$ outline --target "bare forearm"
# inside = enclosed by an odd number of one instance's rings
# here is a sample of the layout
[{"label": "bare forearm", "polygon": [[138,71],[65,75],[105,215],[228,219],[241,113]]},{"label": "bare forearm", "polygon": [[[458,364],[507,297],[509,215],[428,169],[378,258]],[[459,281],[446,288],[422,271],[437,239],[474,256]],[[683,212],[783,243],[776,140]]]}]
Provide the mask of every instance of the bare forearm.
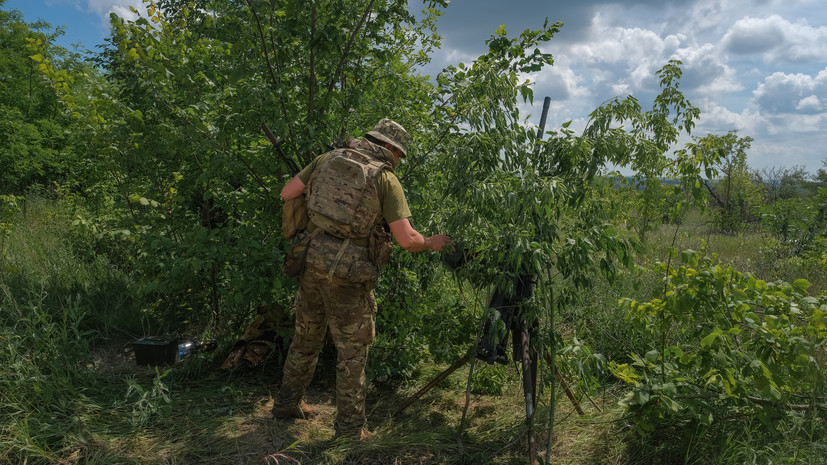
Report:
[{"label": "bare forearm", "polygon": [[401,244],[407,251],[412,252],[416,252],[428,250],[433,250],[431,243],[432,242],[430,237],[426,237],[415,231],[414,232],[406,244],[407,246]]},{"label": "bare forearm", "polygon": [[391,232],[398,243],[405,249],[410,252],[416,252],[428,250],[440,251],[444,247],[445,243],[450,242],[449,236],[439,235],[426,237],[421,234],[412,227],[408,219],[403,219],[390,223]]}]

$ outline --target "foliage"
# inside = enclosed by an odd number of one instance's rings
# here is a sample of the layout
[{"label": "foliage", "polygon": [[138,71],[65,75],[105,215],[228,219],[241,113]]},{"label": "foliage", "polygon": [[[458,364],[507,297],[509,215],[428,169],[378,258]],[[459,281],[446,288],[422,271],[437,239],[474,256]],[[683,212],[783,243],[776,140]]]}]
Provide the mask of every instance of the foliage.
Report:
[{"label": "foliage", "polygon": [[20,213],[20,202],[24,200],[23,197],[11,195],[0,195],[0,253],[5,253],[5,244],[6,238],[10,233],[12,227],[17,217]]},{"label": "foliage", "polygon": [[823,348],[827,334],[827,295],[808,296],[809,281],[800,278],[791,284],[779,281],[769,283],[715,262],[715,257],[702,257],[691,250],[681,253],[682,266],[672,268],[668,263],[658,268],[666,274],[662,297],[646,302],[622,298],[619,305],[626,312],[628,323],[649,336],[650,344],[633,352],[628,363],[609,363],[614,376],[633,387],[623,401],[641,431],[648,432],[665,423],[685,422],[708,425],[724,416],[745,413],[756,416],[769,429],[774,429],[774,419],[801,403],[816,416],[823,415],[824,369]]},{"label": "foliage", "polygon": [[794,166],[789,168],[782,168],[774,167],[761,170],[757,175],[766,192],[765,199],[765,204],[773,204],[780,200],[788,200],[794,198],[805,198],[810,196],[811,187],[808,181],[808,175],[804,167],[800,166]]},{"label": "foliage", "polygon": [[726,136],[707,136],[706,144],[712,142],[713,150],[719,151],[718,170],[722,176],[713,187],[706,183],[707,188],[715,201],[715,223],[720,230],[727,233],[733,233],[738,231],[746,225],[757,220],[757,209],[764,199],[761,187],[755,179],[756,175],[750,171],[746,163],[746,151],[750,146],[753,138],[747,137],[739,138],[736,131],[730,131]]},{"label": "foliage", "polygon": [[[660,71],[662,89],[651,112],[643,112],[635,98],[614,99],[593,112],[592,121],[582,136],[577,136],[565,126],[559,133],[552,132],[547,141],[540,141],[518,121],[514,101],[519,91],[504,83],[516,82],[516,74],[499,77],[491,71],[512,69],[507,64],[493,65],[491,59],[495,49],[471,66],[448,70],[440,76],[440,91],[444,101],[473,101],[477,105],[488,104],[487,112],[462,118],[469,129],[451,134],[444,144],[447,156],[436,171],[444,174],[442,191],[448,193],[441,207],[447,221],[445,227],[454,237],[461,237],[475,259],[460,271],[460,275],[479,287],[494,285],[508,290],[516,277],[532,277],[545,290],[554,289],[554,305],[562,309],[576,298],[577,289],[589,287],[598,271],[614,278],[617,262],[631,269],[636,242],[611,223],[617,206],[604,195],[606,183],[595,182],[595,177],[607,163],[647,172],[641,179],[649,179],[649,190],[644,192],[646,207],[651,213],[660,184],[657,178],[666,172],[677,173],[682,185],[698,201],[704,200],[700,174],[716,162],[719,152],[700,150],[699,144],[687,145],[673,161],[667,161],[666,150],[681,131],[690,129],[698,112],[677,90],[680,71],[678,61],[669,64]],[[540,306],[533,306],[528,318],[546,316]],[[526,39],[524,34],[511,43]],[[547,27],[547,35],[557,30]]]},{"label": "foliage", "polygon": [[788,248],[793,256],[800,256],[821,251],[824,242],[827,238],[827,188],[820,188],[815,196],[810,199],[795,197],[778,201],[761,208],[764,229],[779,240],[781,245]]},{"label": "foliage", "polygon": [[59,28],[53,30],[46,22],[25,23],[17,10],[8,11],[0,10],[0,109],[0,166],[4,167],[0,175],[0,194],[22,194],[28,188],[34,185],[51,186],[53,182],[72,182],[82,152],[76,143],[78,133],[72,120],[59,101],[58,94],[43,74],[47,64],[68,78],[86,73],[95,73],[80,55],[54,45],[54,40],[64,32]]},{"label": "foliage", "polygon": [[147,389],[143,387],[133,378],[127,378],[127,382],[128,388],[126,394],[127,401],[132,403],[132,414],[130,420],[134,426],[143,426],[147,424],[156,416],[168,416],[172,410],[172,403],[169,387],[162,381],[171,371],[160,373],[157,367],[155,367],[156,375],[153,379],[151,388]]},{"label": "foliage", "polygon": [[[398,2],[372,1],[366,6],[352,2],[314,3],[307,8],[306,2],[216,2],[146,1],[146,13],[133,22],[112,16],[113,34],[98,61],[107,70],[108,83],[95,82],[95,101],[81,101],[64,92],[62,98],[70,111],[82,115],[88,148],[100,156],[89,161],[91,192],[99,192],[108,209],[107,221],[91,220],[97,229],[124,235],[134,247],[134,264],[141,268],[140,298],[147,303],[147,310],[167,319],[166,326],[176,328],[187,321],[213,325],[237,312],[245,313],[260,302],[283,300],[294,286],[278,269],[285,242],[279,235],[278,187],[290,173],[294,156],[304,164],[335,138],[364,130],[381,117],[390,116],[406,124],[425,110],[427,82],[410,71],[427,60],[426,52],[438,39],[434,31],[435,7],[420,23]],[[275,157],[258,124],[268,122],[291,157]],[[47,68],[45,72],[58,88],[74,88],[73,83]],[[396,97],[376,99],[374,93]],[[424,46],[415,52],[413,44]]]},{"label": "foliage", "polygon": [[[680,136],[690,135],[700,112],[680,93],[680,61],[668,62],[657,74],[661,91],[647,112],[633,96],[613,98],[595,110],[581,135],[564,126],[540,140],[518,111],[518,101],[534,100],[529,77],[554,63],[544,49],[560,28],[559,22],[512,36],[501,26],[486,43],[487,51],[472,62],[447,67],[433,81],[416,73],[439,43],[435,23],[447,1],[429,2],[419,17],[410,14],[406,1],[148,0],[136,21],[113,17],[110,43],[92,64],[53,45],[54,34],[43,24],[25,25],[17,13],[0,11],[0,75],[6,76],[0,89],[0,129],[12,136],[0,141],[3,193],[0,197],[0,334],[10,350],[2,352],[0,415],[25,422],[3,421],[2,461],[62,460],[72,446],[91,452],[79,460],[111,462],[128,441],[107,435],[112,428],[155,437],[153,428],[175,429],[175,439],[191,437],[171,423],[184,405],[188,428],[210,419],[233,441],[240,439],[226,412],[204,407],[203,396],[222,397],[229,411],[237,411],[242,396],[266,399],[266,389],[233,384],[234,379],[212,380],[223,387],[186,397],[198,388],[181,379],[208,372],[197,365],[146,379],[95,371],[87,353],[98,339],[126,333],[197,330],[233,333],[260,302],[287,302],[295,285],[280,272],[279,186],[336,138],[360,135],[383,116],[400,121],[413,135],[408,158],[398,170],[420,232],[452,234],[472,260],[454,275],[447,273],[434,254],[411,254],[397,249],[376,290],[380,309],[369,374],[372,379],[414,379],[425,362],[452,362],[472,344],[493,287],[511,290],[518,279],[532,280],[534,295],[524,302],[527,318],[541,320],[540,350],[556,349],[560,371],[586,391],[596,389],[607,364],[633,387],[626,403],[644,431],[656,426],[683,427],[683,415],[708,430],[743,413],[791,422],[787,434],[808,421],[814,433],[821,410],[798,411],[797,404],[823,404],[823,296],[805,296],[805,282],[767,283],[690,253],[684,266],[657,268],[667,282],[654,286],[652,271],[634,266],[643,241],[652,240],[660,223],[681,221],[692,204],[704,207],[707,192],[716,200],[718,226],[731,232],[756,213],[761,189],[744,163],[749,137],[707,135],[675,148]],[[824,266],[824,191],[763,209],[766,228],[779,238],[772,249],[796,248],[793,258]],[[509,372],[496,366],[475,373],[473,392],[509,393]],[[425,415],[448,440],[435,448],[463,460],[442,411],[456,413],[455,400]],[[482,424],[468,445],[497,433],[507,449],[522,418],[513,413],[494,428]],[[271,125],[285,153],[274,151],[260,129],[261,122]],[[464,458],[486,460],[498,454],[482,446],[465,451]],[[635,173],[621,187],[606,170],[609,165]],[[609,310],[623,296],[628,323]],[[35,184],[48,185],[55,202],[40,200]],[[88,428],[84,418],[95,416],[106,425]],[[245,398],[244,412],[266,408]],[[207,427],[196,433],[215,441],[218,436]],[[703,178],[719,180],[705,191]],[[165,446],[147,441],[153,453]],[[659,298],[645,303],[656,286]]]},{"label": "foliage", "polygon": [[471,384],[471,393],[475,394],[494,395],[501,395],[507,377],[506,368],[502,365],[496,364],[492,365],[480,364],[478,369],[473,372],[473,376]]},{"label": "foliage", "polygon": [[813,176],[814,182],[817,186],[822,187],[827,187],[827,158],[821,162],[825,167],[817,170],[816,174]]},{"label": "foliage", "polygon": [[4,438],[4,454],[11,453],[10,464],[16,461],[25,462],[27,457],[45,456],[54,459],[61,448],[72,442],[65,432],[75,430],[78,405],[71,399],[82,399],[84,386],[89,382],[78,363],[94,341],[95,333],[83,327],[88,313],[79,299],[67,295],[59,312],[48,306],[44,295],[33,292],[23,296],[21,300],[13,296],[7,282],[0,282],[0,336],[4,346],[0,354],[0,362],[5,367],[0,375],[0,389],[4,393],[0,403],[0,437]]}]

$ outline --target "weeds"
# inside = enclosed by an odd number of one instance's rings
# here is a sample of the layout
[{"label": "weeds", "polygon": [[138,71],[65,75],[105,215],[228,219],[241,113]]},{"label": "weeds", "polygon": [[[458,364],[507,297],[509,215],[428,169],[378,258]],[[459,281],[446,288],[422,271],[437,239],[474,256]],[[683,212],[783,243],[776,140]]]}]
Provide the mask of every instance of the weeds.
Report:
[{"label": "weeds", "polygon": [[156,416],[166,417],[172,412],[172,403],[169,387],[163,382],[163,378],[170,373],[169,369],[161,374],[155,366],[155,376],[152,381],[152,386],[148,389],[144,389],[136,380],[134,376],[127,377],[126,380],[128,387],[126,394],[126,401],[132,406],[132,413],[130,419],[133,426],[146,426]]}]

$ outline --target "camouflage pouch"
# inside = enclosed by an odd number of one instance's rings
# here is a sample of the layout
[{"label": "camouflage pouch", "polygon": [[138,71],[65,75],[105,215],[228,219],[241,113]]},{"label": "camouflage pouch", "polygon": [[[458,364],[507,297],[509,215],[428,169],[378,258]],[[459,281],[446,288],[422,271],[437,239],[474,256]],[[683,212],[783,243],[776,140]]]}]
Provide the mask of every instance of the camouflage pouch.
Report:
[{"label": "camouflage pouch", "polygon": [[369,244],[368,251],[370,260],[380,271],[384,268],[390,260],[393,244],[391,235],[383,224],[375,224],[370,236],[369,237]]},{"label": "camouflage pouch", "polygon": [[330,279],[338,279],[353,283],[363,283],[374,287],[378,278],[378,268],[370,260],[367,247],[362,247],[352,244],[349,240],[337,238],[326,234],[321,234],[315,237],[307,254],[307,268],[326,276]]},{"label": "camouflage pouch", "polygon": [[304,269],[306,261],[309,244],[316,233],[309,233],[305,231],[301,231],[295,235],[290,249],[285,259],[283,267],[285,275],[292,278],[298,277]]},{"label": "camouflage pouch", "polygon": [[299,197],[285,201],[282,213],[282,226],[284,238],[293,238],[298,232],[307,228],[309,220],[305,197],[306,196],[302,195]]}]

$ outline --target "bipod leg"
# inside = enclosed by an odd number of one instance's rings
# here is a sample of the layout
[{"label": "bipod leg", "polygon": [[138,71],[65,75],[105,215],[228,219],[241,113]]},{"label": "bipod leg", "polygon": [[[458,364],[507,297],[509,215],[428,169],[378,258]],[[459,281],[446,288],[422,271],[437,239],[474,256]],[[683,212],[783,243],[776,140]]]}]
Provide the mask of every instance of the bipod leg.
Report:
[{"label": "bipod leg", "polygon": [[392,415],[395,416],[399,414],[451,374],[468,362],[469,358],[468,353],[454,363],[452,366],[445,370],[425,386],[403,402]]},{"label": "bipod leg", "polygon": [[[575,396],[565,380],[559,371],[555,366],[554,372],[555,371],[556,378],[560,384],[563,388],[567,396],[577,412],[580,416],[584,416],[585,414]],[[545,356],[547,363],[552,367],[552,362],[550,354],[546,353]]]},{"label": "bipod leg", "polygon": [[532,361],[530,345],[530,331],[524,321],[521,321],[519,330],[521,351],[523,387],[526,404],[526,418],[528,425],[528,435],[529,461],[530,465],[537,465],[537,453],[534,435],[534,422],[533,420],[536,403],[535,397],[536,358]]}]

